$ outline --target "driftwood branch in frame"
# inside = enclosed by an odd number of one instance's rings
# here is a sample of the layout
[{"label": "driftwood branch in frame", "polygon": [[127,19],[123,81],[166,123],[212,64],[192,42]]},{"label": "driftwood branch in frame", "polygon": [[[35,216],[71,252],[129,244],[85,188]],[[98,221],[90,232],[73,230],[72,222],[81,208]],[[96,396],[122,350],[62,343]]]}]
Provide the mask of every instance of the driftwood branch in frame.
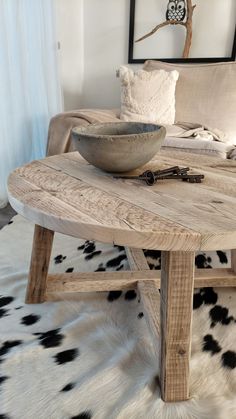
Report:
[{"label": "driftwood branch in frame", "polygon": [[183,51],[182,58],[188,58],[190,50],[192,39],[192,24],[193,12],[196,6],[197,5],[192,5],[192,0],[186,0],[187,10],[187,18],[185,22],[181,21],[173,20],[167,20],[159,24],[151,30],[151,31],[135,41],[135,42],[139,42],[151,36],[163,27],[170,25],[180,25],[185,27],[186,29],[186,34],[185,43]]}]

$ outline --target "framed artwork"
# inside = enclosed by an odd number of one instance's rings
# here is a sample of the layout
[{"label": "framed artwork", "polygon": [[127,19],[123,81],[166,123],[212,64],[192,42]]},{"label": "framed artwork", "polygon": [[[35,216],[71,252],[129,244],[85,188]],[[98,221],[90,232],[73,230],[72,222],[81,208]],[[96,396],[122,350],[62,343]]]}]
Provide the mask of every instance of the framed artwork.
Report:
[{"label": "framed artwork", "polygon": [[236,53],[236,0],[130,0],[129,54],[128,63],[142,63],[148,59],[154,59],[169,62],[183,62],[187,63],[196,62],[207,62],[234,61]]}]

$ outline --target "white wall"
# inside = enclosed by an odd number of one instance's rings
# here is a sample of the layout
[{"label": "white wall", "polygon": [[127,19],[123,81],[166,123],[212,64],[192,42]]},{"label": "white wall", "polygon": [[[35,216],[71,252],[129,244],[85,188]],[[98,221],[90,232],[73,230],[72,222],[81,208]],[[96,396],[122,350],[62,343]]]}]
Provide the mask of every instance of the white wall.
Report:
[{"label": "white wall", "polygon": [[84,56],[83,47],[84,49],[83,36],[83,0],[54,0],[56,15],[56,23],[57,37],[59,44],[58,56],[59,60],[59,68],[64,100],[64,106],[65,110],[77,109],[82,106],[83,73]]},{"label": "white wall", "polygon": [[[130,0],[55,0],[57,11],[57,19],[58,39],[62,45],[59,51],[61,78],[65,100],[65,109],[67,110],[84,107],[102,107],[106,108],[119,107],[120,103],[120,85],[115,73],[121,64],[127,64],[128,56],[129,7]],[[222,19],[228,26],[230,6],[222,11]],[[211,16],[211,8],[216,0],[209,0],[208,9],[204,8],[204,16]],[[235,16],[236,0],[231,0],[232,16]],[[206,43],[206,52],[215,45],[209,45],[209,39]],[[196,0],[200,10],[200,3],[205,4],[205,0]],[[214,37],[214,42],[218,45],[219,41],[218,37],[220,30],[218,35]],[[140,2],[145,0],[136,0]]]},{"label": "white wall", "polygon": [[120,88],[119,81],[116,77],[116,70],[122,64],[128,63],[128,38],[129,16],[129,0],[84,0],[84,76],[83,105],[86,107],[119,107],[120,103]]},{"label": "white wall", "polygon": [[115,73],[117,68],[122,64],[127,63],[128,57],[129,0],[55,0],[57,27],[57,38],[60,43],[59,56],[60,75],[61,79],[64,98],[65,110],[69,110],[84,107],[119,107],[120,101],[120,85]]}]

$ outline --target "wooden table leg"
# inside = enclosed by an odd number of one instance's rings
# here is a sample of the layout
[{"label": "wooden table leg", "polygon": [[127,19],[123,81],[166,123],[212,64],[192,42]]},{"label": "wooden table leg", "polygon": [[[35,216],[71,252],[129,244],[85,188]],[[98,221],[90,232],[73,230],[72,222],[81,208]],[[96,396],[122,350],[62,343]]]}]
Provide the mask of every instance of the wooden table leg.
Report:
[{"label": "wooden table leg", "polygon": [[231,266],[232,270],[236,273],[236,249],[232,249],[234,250],[231,250]]},{"label": "wooden table leg", "polygon": [[160,361],[161,381],[161,391],[162,399],[167,402],[171,402],[185,400],[189,398],[189,367],[191,344],[192,309],[193,301],[194,275],[194,252],[189,252],[173,251],[171,252],[162,252],[161,289],[161,357]]},{"label": "wooden table leg", "polygon": [[48,270],[53,242],[54,232],[35,224],[32,252],[31,257],[30,269],[26,294],[26,298],[25,302],[29,304],[40,303],[45,302],[45,293]]}]

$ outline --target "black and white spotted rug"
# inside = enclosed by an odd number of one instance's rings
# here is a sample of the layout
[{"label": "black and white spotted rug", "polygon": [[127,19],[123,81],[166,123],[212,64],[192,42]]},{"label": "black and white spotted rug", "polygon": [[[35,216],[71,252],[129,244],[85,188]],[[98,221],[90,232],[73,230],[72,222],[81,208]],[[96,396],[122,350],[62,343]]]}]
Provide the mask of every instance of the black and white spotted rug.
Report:
[{"label": "black and white spotted rug", "polygon": [[[46,303],[39,305],[24,305],[24,299],[33,233],[33,225],[17,215],[11,223],[0,230],[0,419],[160,419],[236,419],[236,289],[209,289],[196,290],[194,301],[193,332],[191,367],[191,400],[180,403],[165,403],[160,399],[159,380],[159,366],[154,356],[151,338],[147,329],[141,303],[135,291],[102,293],[74,294],[65,301]],[[124,248],[81,240],[56,234],[50,270],[56,272],[117,270],[128,269]],[[197,267],[228,267],[230,262],[228,252],[215,252],[211,254],[199,254],[196,258]],[[146,255],[152,268],[160,268],[160,252],[148,251]]]}]

